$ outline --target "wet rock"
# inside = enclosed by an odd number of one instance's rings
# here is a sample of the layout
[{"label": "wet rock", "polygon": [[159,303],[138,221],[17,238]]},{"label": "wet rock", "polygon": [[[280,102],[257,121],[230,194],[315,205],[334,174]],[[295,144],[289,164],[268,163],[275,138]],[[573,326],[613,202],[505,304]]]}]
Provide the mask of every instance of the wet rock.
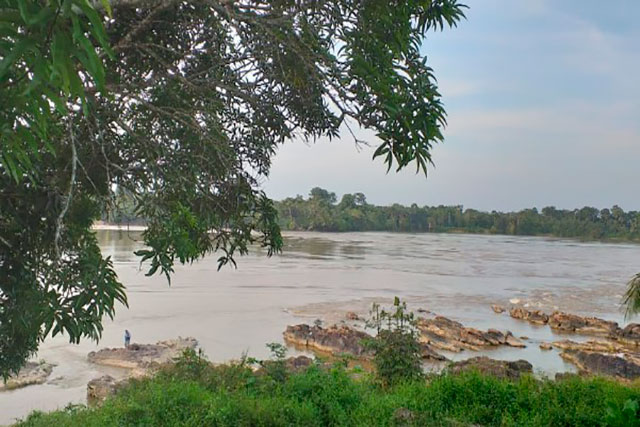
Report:
[{"label": "wet rock", "polygon": [[545,350],[552,350],[553,347],[552,344],[548,343],[541,343],[539,346],[540,349]]},{"label": "wet rock", "polygon": [[[303,372],[304,371],[313,364],[313,359],[303,355],[292,357],[285,359],[285,367],[288,372],[295,373]],[[267,368],[279,362],[272,360],[267,360],[260,363],[262,365],[254,371],[259,374],[265,373],[265,368]]]},{"label": "wet rock", "polygon": [[622,353],[628,350],[622,345],[615,342],[599,340],[592,340],[584,342],[577,342],[570,340],[554,341],[553,344],[554,347],[564,350],[576,350],[592,352],[609,353]]},{"label": "wet rock", "polygon": [[476,350],[483,347],[505,345],[520,347],[524,345],[509,333],[505,334],[495,329],[490,329],[486,332],[474,328],[466,327],[460,323],[442,316],[437,316],[433,319],[426,319],[422,318],[418,319],[417,325],[420,332],[420,340],[438,349],[449,351],[459,352],[465,349]]},{"label": "wet rock", "polygon": [[160,341],[155,344],[132,344],[126,348],[120,348],[102,349],[96,352],[89,353],[88,358],[90,362],[102,365],[112,366],[131,369],[145,369],[154,368],[160,365],[171,362],[182,354],[185,349],[193,349],[197,347],[197,341],[193,338],[179,338],[174,340]]},{"label": "wet rock", "polygon": [[522,307],[513,307],[510,311],[510,316],[517,319],[525,320],[531,323],[536,324],[542,325],[546,324],[549,320],[549,316],[543,312],[539,310],[535,310],[531,311],[526,309]]},{"label": "wet rock", "polygon": [[533,373],[533,368],[531,364],[525,360],[508,361],[492,359],[485,356],[481,356],[454,363],[450,366],[449,371],[455,374],[466,371],[476,370],[484,374],[494,376],[501,378],[517,379],[523,374]]},{"label": "wet rock", "polygon": [[500,314],[506,311],[504,307],[500,305],[494,304],[490,306],[494,312],[498,314]]},{"label": "wet rock", "polygon": [[509,312],[510,316],[517,319],[526,320],[528,316],[529,311],[521,307],[512,307]]},{"label": "wet rock", "polygon": [[429,344],[425,343],[421,343],[420,345],[421,349],[421,355],[423,359],[434,361],[445,361],[448,359],[435,351]]},{"label": "wet rock", "polygon": [[[573,314],[556,311],[552,314],[548,315],[539,310],[528,310],[523,307],[517,306],[510,309],[510,316],[517,319],[522,319],[534,324],[548,324],[552,329],[564,332],[591,335],[600,335],[613,337],[617,337],[623,333],[616,322],[606,320],[594,317],[585,317]],[[640,342],[640,327],[635,331],[638,342]],[[629,328],[629,336],[634,336],[633,328]]]},{"label": "wet rock", "polygon": [[40,362],[27,362],[22,368],[17,375],[12,375],[7,379],[6,384],[0,377],[0,391],[19,388],[35,384],[41,384],[45,382],[52,372],[54,365],[42,361]]},{"label": "wet rock", "polygon": [[511,332],[507,332],[506,337],[506,345],[513,347],[521,348],[525,348],[526,346],[523,342],[514,337]]},{"label": "wet rock", "polygon": [[309,367],[313,364],[313,359],[303,355],[299,355],[299,356],[286,359],[286,365],[288,370],[292,372],[299,372],[304,370]]},{"label": "wet rock", "polygon": [[419,313],[426,314],[430,314],[431,312],[432,311],[422,308],[418,308],[416,311]]},{"label": "wet rock", "polygon": [[635,346],[640,346],[640,324],[636,323],[631,323],[621,330],[618,335],[618,339],[622,342],[627,345],[637,347]]},{"label": "wet rock", "polygon": [[446,338],[435,333],[429,330],[421,330],[420,333],[419,339],[421,343],[426,344],[434,348],[438,349],[457,353],[462,351],[466,349],[478,350],[478,348],[462,343],[458,341]]},{"label": "wet rock", "polygon": [[587,317],[561,312],[554,312],[549,318],[548,324],[553,329],[565,332],[569,332],[581,334],[594,335],[616,336],[621,332],[617,322],[609,321],[594,317]]},{"label": "wet rock", "polygon": [[561,381],[570,380],[576,378],[585,377],[590,376],[585,372],[580,372],[576,373],[572,372],[559,372],[555,374],[555,380],[557,381]]},{"label": "wet rock", "polygon": [[530,323],[542,325],[547,324],[549,320],[549,316],[540,310],[536,310],[532,311],[529,311],[529,314],[527,319]]},{"label": "wet rock", "polygon": [[311,326],[304,324],[299,325],[288,326],[283,335],[286,342],[293,345],[335,355],[346,353],[358,356],[371,356],[370,351],[365,348],[362,341],[372,337],[368,334],[345,325],[335,325],[328,328],[323,328],[317,325]]},{"label": "wet rock", "polygon": [[345,317],[346,317],[347,320],[353,320],[351,321],[360,320],[360,317],[354,312],[347,312]]},{"label": "wet rock", "polygon": [[492,341],[496,343],[495,345],[505,345],[506,343],[506,335],[500,331],[495,329],[488,329],[487,334],[492,340]]},{"label": "wet rock", "polygon": [[113,395],[128,383],[128,379],[117,380],[110,375],[106,375],[92,380],[87,384],[87,401],[90,406],[96,406],[102,404],[108,397]]},{"label": "wet rock", "polygon": [[565,350],[559,355],[564,359],[572,363],[582,371],[589,373],[611,376],[619,379],[628,380],[632,380],[640,377],[640,364],[638,364],[638,360],[631,357],[624,357],[614,354],[607,354],[583,351],[579,350]]},{"label": "wet rock", "polygon": [[523,340],[527,340],[531,339],[527,336],[523,336],[525,335],[519,337],[521,338],[519,339]]}]

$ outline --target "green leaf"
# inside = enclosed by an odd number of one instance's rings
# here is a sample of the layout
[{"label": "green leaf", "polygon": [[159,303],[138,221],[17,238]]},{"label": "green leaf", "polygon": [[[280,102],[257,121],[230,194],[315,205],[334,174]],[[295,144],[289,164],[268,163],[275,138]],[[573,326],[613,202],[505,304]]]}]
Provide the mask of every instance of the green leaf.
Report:
[{"label": "green leaf", "polygon": [[69,62],[69,58],[71,54],[70,43],[65,32],[61,31],[56,31],[52,38],[51,50],[52,54],[52,65],[55,72],[52,77],[56,75],[60,77],[61,81],[61,88],[67,96],[71,94],[70,83],[71,78],[69,74]]},{"label": "green leaf", "polygon": [[22,20],[26,23],[30,22],[31,15],[28,9],[29,9],[29,3],[25,0],[18,0],[18,7]]},{"label": "green leaf", "polygon": [[36,43],[33,39],[29,38],[22,38],[15,46],[3,59],[0,63],[0,81],[5,75],[11,66],[27,51],[31,50],[37,53]]},{"label": "green leaf", "polygon": [[73,0],[73,3],[77,5],[88,18],[91,23],[90,30],[92,34],[109,56],[113,58],[113,52],[111,48],[100,16],[87,0]]},{"label": "green leaf", "polygon": [[11,158],[11,154],[5,153],[3,153],[3,157],[2,155],[4,165],[6,166],[10,173],[16,183],[19,183],[20,179],[18,174],[22,172],[17,168],[15,163],[13,159]]},{"label": "green leaf", "polygon": [[108,17],[111,18],[113,17],[112,12],[112,11],[109,0],[101,0],[101,3],[107,13]]},{"label": "green leaf", "polygon": [[81,52],[76,52],[76,56],[90,73],[94,80],[98,89],[104,92],[105,74],[103,64],[89,39],[84,35],[77,17],[72,17],[73,27],[73,37],[81,46],[86,55],[82,55]]},{"label": "green leaf", "polygon": [[67,114],[67,108],[65,103],[63,99],[59,97],[56,93],[45,87],[44,86],[43,92],[46,96],[54,105],[57,111],[62,115]]}]

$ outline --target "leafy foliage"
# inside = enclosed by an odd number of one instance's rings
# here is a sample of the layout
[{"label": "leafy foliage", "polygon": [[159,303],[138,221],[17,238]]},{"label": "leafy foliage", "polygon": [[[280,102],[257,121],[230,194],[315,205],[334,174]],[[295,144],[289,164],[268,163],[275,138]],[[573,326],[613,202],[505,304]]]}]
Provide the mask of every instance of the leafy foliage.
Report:
[{"label": "leafy foliage", "polygon": [[640,312],[640,273],[638,273],[628,282],[627,286],[627,290],[624,296],[623,304],[626,308],[625,317],[630,317]]},{"label": "leafy foliage", "polygon": [[259,362],[265,371],[266,375],[272,379],[277,383],[284,383],[288,377],[288,373],[285,358],[287,353],[287,349],[283,344],[273,342],[267,344],[272,356],[272,360]]},{"label": "leafy foliage", "polygon": [[275,207],[260,189],[278,145],[295,138],[337,137],[342,126],[360,126],[374,131],[381,145],[376,154],[390,167],[402,168],[413,162],[425,173],[432,145],[440,140],[445,117],[433,74],[419,48],[428,31],[455,25],[464,15],[458,0],[414,0],[405,2],[285,0],[280,1],[174,0],[147,3],[140,0],[90,2],[86,0],[0,0],[0,248],[0,374],[15,371],[49,333],[65,332],[74,343],[82,337],[99,338],[102,315],[112,315],[117,302],[126,304],[125,295],[108,259],[103,259],[89,228],[94,220],[117,209],[115,194],[125,195],[136,216],[146,219],[145,248],[137,254],[149,264],[149,274],[172,275],[174,263],[191,263],[212,252],[219,252],[219,265],[235,265],[234,256],[245,253],[255,241],[275,254],[283,246]]},{"label": "leafy foliage", "polygon": [[5,173],[11,176],[17,183],[26,178],[35,179],[36,163],[40,161],[42,148],[51,153],[56,150],[50,139],[59,131],[60,117],[67,115],[74,106],[81,106],[87,114],[86,86],[90,86],[99,91],[105,91],[105,73],[101,56],[111,54],[102,18],[87,0],[56,0],[44,2],[29,0],[5,0],[0,3],[0,93],[3,105],[0,109],[0,163]]},{"label": "leafy foliage", "polygon": [[[336,366],[330,369],[312,365],[305,372],[289,375],[284,382],[274,387],[270,378],[252,372],[246,365],[238,364],[215,366],[207,363],[199,376],[193,377],[191,369],[169,367],[155,378],[135,381],[99,408],[80,408],[76,406],[47,414],[35,412],[18,425],[31,427],[52,425],[71,426],[151,425],[157,426],[196,425],[236,426],[241,425],[293,425],[308,426],[341,425],[383,426],[394,425],[424,425],[447,426],[475,424],[489,426],[511,425],[526,426],[632,426],[638,424],[633,411],[640,396],[638,385],[624,385],[611,380],[577,377],[563,381],[537,380],[531,377],[523,377],[518,380],[505,380],[469,372],[456,375],[433,375],[427,380],[415,380],[382,389],[376,381],[361,375],[355,380],[352,372]],[[406,415],[403,420],[398,415],[400,410]]]},{"label": "leafy foliage", "polygon": [[612,402],[607,409],[606,418],[605,418],[607,425],[614,427],[635,426],[640,426],[639,404],[637,400],[628,399],[621,407]]},{"label": "leafy foliage", "polygon": [[102,331],[101,320],[104,315],[113,316],[116,301],[127,304],[123,286],[118,282],[110,260],[103,258],[89,227],[101,208],[92,192],[76,191],[85,184],[75,182],[78,153],[70,115],[85,118],[89,113],[88,91],[104,92],[106,75],[101,57],[112,55],[102,18],[87,0],[54,0],[45,2],[25,0],[0,0],[0,157],[0,303],[0,375],[5,376],[11,371],[16,371],[47,334],[67,333],[73,343],[84,337],[97,339]]},{"label": "leafy foliage", "polygon": [[381,310],[379,304],[374,303],[371,312],[371,319],[366,323],[368,327],[376,329],[377,335],[365,344],[374,351],[373,363],[376,369],[376,374],[383,385],[391,385],[423,378],[420,344],[418,340],[418,334],[413,313],[407,311],[406,302],[401,302],[398,297],[394,297],[393,312]]}]

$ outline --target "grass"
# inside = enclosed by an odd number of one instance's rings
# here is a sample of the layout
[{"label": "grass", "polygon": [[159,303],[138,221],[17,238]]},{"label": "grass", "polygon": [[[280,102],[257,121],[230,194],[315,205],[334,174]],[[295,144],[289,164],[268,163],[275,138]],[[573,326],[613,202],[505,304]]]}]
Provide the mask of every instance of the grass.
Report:
[{"label": "grass", "polygon": [[517,381],[504,380],[472,372],[455,375],[442,374],[385,388],[370,374],[354,372],[337,365],[331,368],[315,365],[300,373],[281,375],[277,366],[255,373],[244,364],[213,366],[196,358],[183,361],[166,369],[153,378],[134,381],[115,397],[108,400],[99,409],[76,406],[50,413],[34,412],[18,425],[23,426],[174,426],[178,425],[191,426],[382,426],[407,425],[462,426],[466,425],[507,426],[638,426],[637,403],[640,399],[640,386],[622,384],[602,378],[570,378],[562,381],[540,380],[526,376]]}]

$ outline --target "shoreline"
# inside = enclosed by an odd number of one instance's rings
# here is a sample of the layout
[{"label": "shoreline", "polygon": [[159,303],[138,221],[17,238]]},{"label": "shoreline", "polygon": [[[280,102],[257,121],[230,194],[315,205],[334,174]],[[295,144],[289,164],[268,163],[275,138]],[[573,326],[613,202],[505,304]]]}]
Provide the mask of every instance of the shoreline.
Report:
[{"label": "shoreline", "polygon": [[[573,237],[559,236],[552,234],[539,234],[529,235],[511,234],[493,233],[485,231],[480,231],[476,232],[465,230],[455,229],[440,231],[404,231],[382,230],[361,230],[339,231],[308,230],[300,229],[291,229],[281,228],[282,233],[323,233],[339,235],[349,234],[382,233],[388,233],[396,235],[442,235],[497,236],[527,238],[541,238],[550,241],[561,241],[585,243],[618,244],[625,244],[640,245],[640,239],[610,238],[605,238],[597,239],[582,237]],[[107,223],[97,222],[92,225],[91,229],[95,231],[146,231],[147,225]]]},{"label": "shoreline", "polygon": [[542,238],[551,241],[563,241],[585,243],[622,244],[629,244],[640,245],[640,239],[609,238],[599,239],[595,239],[580,237],[572,237],[558,236],[551,234],[538,234],[532,235],[508,234],[485,232],[476,232],[456,229],[441,231],[404,231],[382,230],[368,230],[334,231],[316,230],[290,229],[280,229],[284,233],[322,233],[339,235],[346,234],[355,234],[374,233],[372,234],[387,233],[397,235],[458,235],[481,236],[498,236],[524,238]]}]

